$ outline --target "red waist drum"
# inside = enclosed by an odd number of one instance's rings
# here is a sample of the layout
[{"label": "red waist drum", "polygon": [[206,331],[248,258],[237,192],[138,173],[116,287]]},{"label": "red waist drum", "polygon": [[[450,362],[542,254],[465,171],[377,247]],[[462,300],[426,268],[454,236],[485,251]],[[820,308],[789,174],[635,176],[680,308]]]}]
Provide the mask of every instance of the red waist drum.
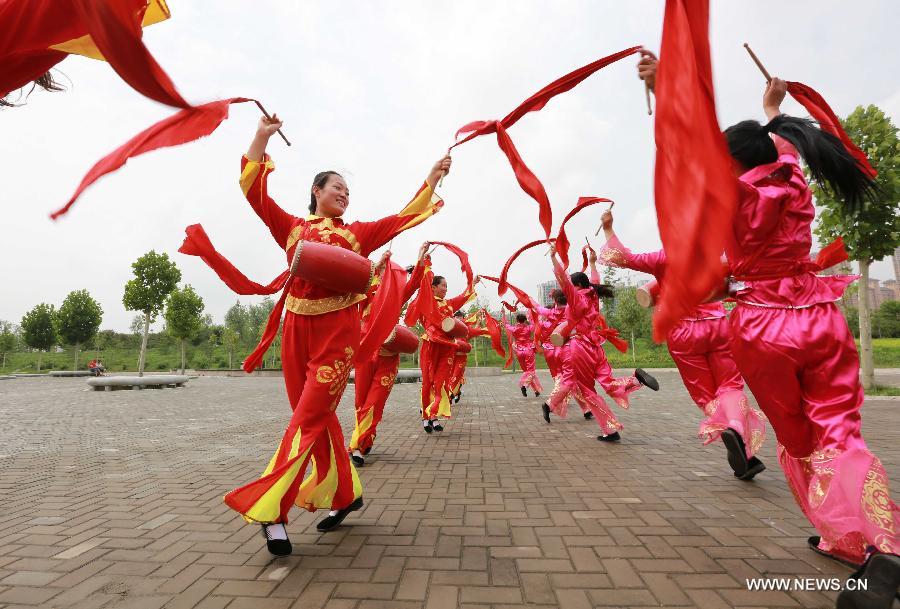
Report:
[{"label": "red waist drum", "polygon": [[446,317],[441,323],[441,329],[452,338],[457,339],[466,338],[468,335],[468,328],[464,322],[454,317]]},{"label": "red waist drum", "polygon": [[658,301],[661,289],[659,284],[655,279],[649,281],[636,289],[635,297],[638,303],[641,307],[648,308],[654,306]]},{"label": "red waist drum", "polygon": [[386,350],[395,353],[414,353],[418,349],[420,341],[419,336],[405,325],[397,325],[387,340],[383,343],[382,347]]},{"label": "red waist drum", "polygon": [[455,344],[456,342],[456,347],[458,352],[465,353],[469,353],[472,349],[472,345],[467,341],[460,339],[456,339]]},{"label": "red waist drum", "polygon": [[571,332],[568,321],[564,321],[558,325],[550,335],[550,341],[554,346],[559,347],[563,346],[568,340],[570,338]]},{"label": "red waist drum", "polygon": [[297,245],[291,267],[291,274],[324,288],[340,293],[366,294],[373,277],[375,265],[369,260],[350,250],[327,244],[309,241],[300,241]]}]

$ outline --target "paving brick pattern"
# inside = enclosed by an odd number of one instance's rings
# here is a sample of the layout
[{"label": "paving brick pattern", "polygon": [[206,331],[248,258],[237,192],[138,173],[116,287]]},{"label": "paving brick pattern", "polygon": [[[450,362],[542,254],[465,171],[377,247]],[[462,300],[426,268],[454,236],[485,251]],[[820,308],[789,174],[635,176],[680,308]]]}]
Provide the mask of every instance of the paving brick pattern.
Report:
[{"label": "paving brick pattern", "polygon": [[[772,434],[761,456],[771,468],[751,484],[733,480],[719,444],[703,448],[695,436],[700,416],[673,372],[659,373],[663,391],[635,393],[630,411],[617,410],[626,428],[619,446],[596,442],[597,426],[576,415],[547,425],[540,419],[538,398],[521,398],[513,376],[473,378],[443,435],[422,433],[415,402],[418,385],[396,385],[370,461],[361,471],[367,505],[336,532],[319,535],[313,525],[321,515],[296,511],[289,528],[295,555],[274,560],[266,551],[258,527],[246,525],[220,501],[224,492],[258,475],[274,449],[290,414],[280,378],[200,378],[181,389],[92,393],[80,379],[20,379],[2,382],[0,397],[0,607],[173,608],[477,609],[631,607],[831,607],[834,593],[747,591],[745,577],[844,577],[849,571],[805,549],[805,538],[813,532],[795,506],[776,463]],[[900,429],[897,400],[869,400],[864,409],[866,438],[884,461],[896,489],[900,476]],[[349,387],[339,411],[347,435],[351,431],[353,390]]]}]

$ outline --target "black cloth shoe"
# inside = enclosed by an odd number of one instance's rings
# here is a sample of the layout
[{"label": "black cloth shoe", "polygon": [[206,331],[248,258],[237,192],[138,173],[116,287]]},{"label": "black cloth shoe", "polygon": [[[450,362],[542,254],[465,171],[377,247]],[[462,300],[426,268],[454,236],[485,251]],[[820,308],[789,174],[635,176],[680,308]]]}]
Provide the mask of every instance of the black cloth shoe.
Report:
[{"label": "black cloth shoe", "polygon": [[748,468],[746,473],[738,479],[745,481],[750,481],[758,474],[765,470],[766,466],[757,457],[753,456],[748,462]]},{"label": "black cloth shoe", "polygon": [[539,391],[535,391],[535,397],[539,397],[540,396],[540,392]]},{"label": "black cloth shoe", "polygon": [[656,378],[651,375],[642,369],[641,368],[637,368],[634,373],[634,375],[642,385],[643,385],[654,391],[659,391],[659,384]]},{"label": "black cloth shoe", "polygon": [[461,390],[456,394],[454,401],[454,403],[459,403],[460,400],[462,395]]},{"label": "black cloth shoe", "polygon": [[619,432],[613,432],[612,434],[596,436],[598,440],[604,442],[618,442],[621,438]]},{"label": "black cloth shoe", "polygon": [[338,513],[332,516],[328,516],[317,523],[316,527],[319,532],[325,532],[333,530],[340,525],[349,513],[359,510],[363,505],[363,501],[362,496],[356,499],[347,507],[338,511]]},{"label": "black cloth shoe", "polygon": [[591,411],[587,411],[583,413],[583,416],[585,420],[589,420],[593,419],[593,414]]},{"label": "black cloth shoe", "polygon": [[433,430],[432,425],[430,421],[427,421],[427,422],[423,424],[423,428],[426,433],[431,434]]},{"label": "black cloth shoe", "polygon": [[435,421],[432,426],[434,431],[438,432],[442,432],[444,428],[443,427],[440,422],[441,421]]},{"label": "black cloth shoe", "polygon": [[292,545],[289,539],[279,540],[281,539],[272,539],[269,534],[268,527],[271,525],[263,524],[262,529],[263,534],[266,539],[267,548],[270,553],[276,556],[286,556],[292,554]]},{"label": "black cloth shoe", "polygon": [[861,569],[863,566],[852,562],[844,558],[823,550],[818,547],[821,540],[820,536],[810,536],[807,541],[808,545],[814,552],[837,562],[855,569]]},{"label": "black cloth shoe", "polygon": [[364,450],[363,453],[364,456],[368,456],[372,449],[371,445],[370,447]]},{"label": "black cloth shoe", "polygon": [[735,430],[729,428],[721,433],[721,438],[727,449],[727,456],[728,462],[734,473],[734,476],[741,479],[748,473],[749,465],[746,455],[743,440]]},{"label": "black cloth shoe", "polygon": [[523,397],[527,397],[527,389],[525,386],[521,386],[520,389]]},{"label": "black cloth shoe", "polygon": [[541,408],[542,408],[543,417],[546,422],[550,424],[550,409],[548,405],[549,404],[544,403]]},{"label": "black cloth shoe", "polygon": [[900,556],[893,554],[875,553],[870,556],[858,571],[848,579],[865,582],[865,589],[860,589],[863,585],[858,585],[851,590],[848,585],[837,597],[836,609],[891,609],[895,599],[900,600]]},{"label": "black cloth shoe", "polygon": [[350,457],[353,463],[357,466],[364,466],[365,464],[365,459],[361,456],[353,455],[351,452]]}]

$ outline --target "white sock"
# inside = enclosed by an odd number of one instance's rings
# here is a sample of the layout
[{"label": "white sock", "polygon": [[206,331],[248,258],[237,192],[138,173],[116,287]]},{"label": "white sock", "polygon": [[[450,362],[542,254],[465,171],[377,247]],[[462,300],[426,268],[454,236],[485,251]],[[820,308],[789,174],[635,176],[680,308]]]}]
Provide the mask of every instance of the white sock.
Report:
[{"label": "white sock", "polygon": [[272,524],[266,526],[267,534],[268,538],[275,540],[286,540],[288,539],[286,531],[284,525],[280,523]]},{"label": "white sock", "polygon": [[361,452],[357,449],[352,452],[352,455],[358,457],[362,458],[363,456]]},{"label": "white sock", "polygon": [[339,510],[332,510],[329,512],[329,516],[336,516],[339,512]]},{"label": "white sock", "polygon": [[432,421],[426,420],[428,419],[423,419],[423,427],[428,427],[431,422]]},{"label": "white sock", "polygon": [[439,423],[437,419],[433,419],[430,421],[432,425]]}]

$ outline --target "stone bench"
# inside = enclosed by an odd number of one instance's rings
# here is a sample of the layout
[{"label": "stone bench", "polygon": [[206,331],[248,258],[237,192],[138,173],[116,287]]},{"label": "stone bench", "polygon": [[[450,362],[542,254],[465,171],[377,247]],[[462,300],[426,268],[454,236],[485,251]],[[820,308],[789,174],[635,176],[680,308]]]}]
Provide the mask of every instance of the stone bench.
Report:
[{"label": "stone bench", "polygon": [[133,390],[139,390],[147,388],[152,388],[159,389],[169,387],[183,387],[191,378],[185,375],[149,375],[144,377],[132,376],[110,376],[96,377],[88,379],[87,384],[96,391],[110,391],[126,389]]},{"label": "stone bench", "polygon": [[[421,369],[400,369],[397,374],[395,381],[395,383],[409,383],[421,381]],[[355,370],[351,372],[349,382],[355,384]]]},{"label": "stone bench", "polygon": [[52,377],[87,377],[91,376],[91,372],[87,370],[80,370],[76,371],[66,370],[61,370],[59,371],[52,371],[47,374]]}]

